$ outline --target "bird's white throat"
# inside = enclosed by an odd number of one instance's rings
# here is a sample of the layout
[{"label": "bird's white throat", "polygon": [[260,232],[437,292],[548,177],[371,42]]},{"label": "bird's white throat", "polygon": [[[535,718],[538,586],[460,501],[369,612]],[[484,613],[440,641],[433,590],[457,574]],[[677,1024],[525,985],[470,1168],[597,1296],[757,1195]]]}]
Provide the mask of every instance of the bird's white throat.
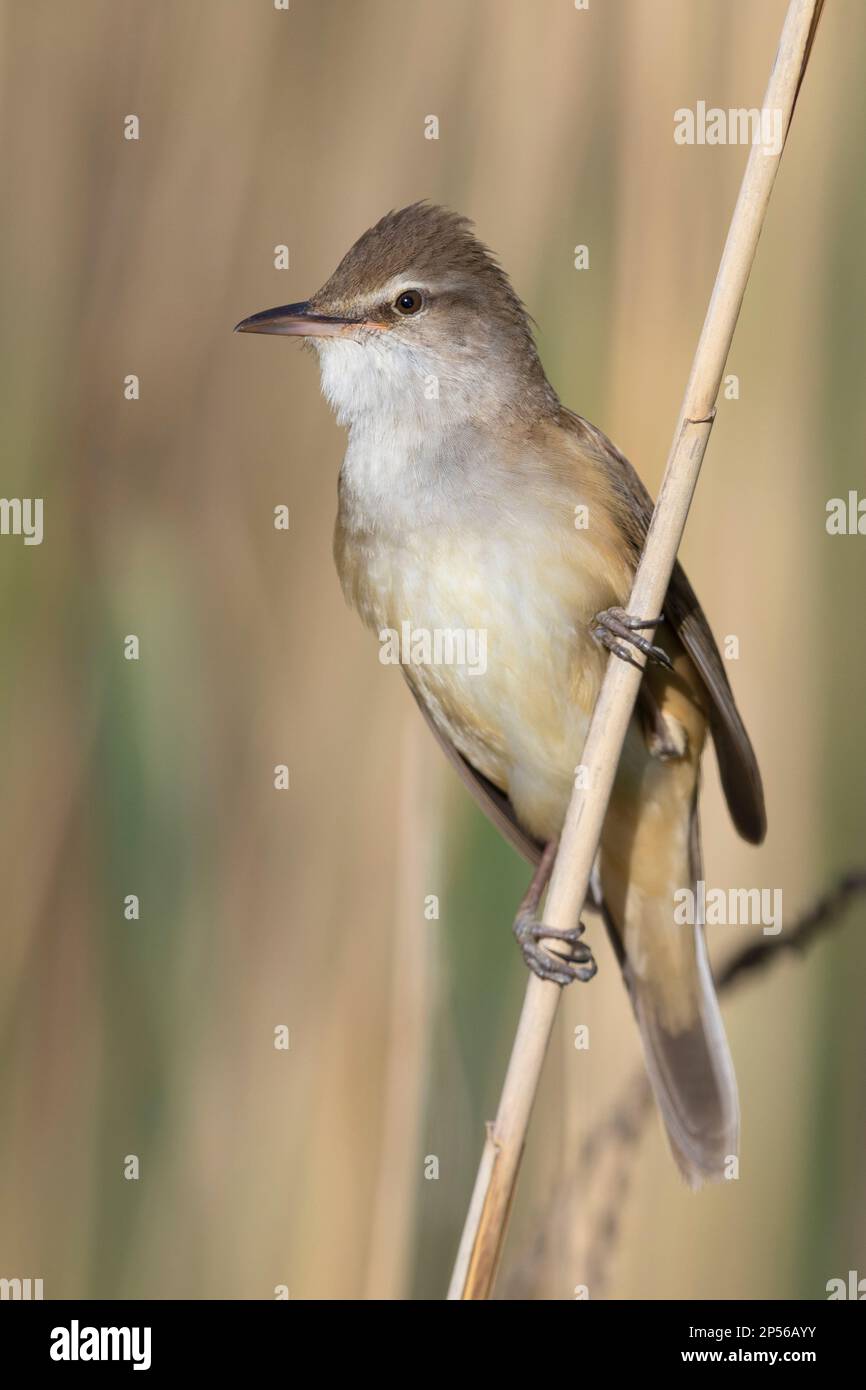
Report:
[{"label": "bird's white throat", "polygon": [[477,359],[457,357],[447,363],[389,336],[382,339],[372,333],[361,342],[335,338],[313,340],[319,359],[322,391],[340,423],[349,428],[349,440],[341,474],[343,496],[356,523],[374,525],[374,529],[429,523],[470,488],[474,467],[467,467],[467,444],[479,413],[494,409],[490,381],[484,382]]}]

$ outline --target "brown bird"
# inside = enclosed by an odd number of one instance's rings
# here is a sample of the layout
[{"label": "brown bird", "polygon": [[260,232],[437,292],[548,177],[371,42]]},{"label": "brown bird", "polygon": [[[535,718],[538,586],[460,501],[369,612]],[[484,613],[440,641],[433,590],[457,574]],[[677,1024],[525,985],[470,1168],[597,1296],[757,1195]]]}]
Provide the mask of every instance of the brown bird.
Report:
[{"label": "brown bird", "polygon": [[537,870],[514,926],[530,968],[559,984],[590,977],[596,969],[579,923],[551,948],[537,914],[609,652],[647,665],[606,819],[591,890],[617,952],[643,1040],[648,1070],[677,1162],[690,1183],[721,1176],[737,1149],[739,1121],[736,1083],[706,954],[702,924],[676,925],[673,894],[702,878],[698,808],[699,766],[707,729],[712,733],[729,810],[741,836],[758,844],[766,828],[760,773],[709,625],[682,568],[674,571],[655,645],[645,635],[662,617],[624,612],[652,511],[652,500],[632,467],[600,430],[561,404],[540,363],[526,311],[494,256],[475,238],[468,220],[426,202],[387,214],[354,245],[311,300],[258,313],[238,325],[240,331],[301,336],[317,349],[324,393],[350,435],[340,476],[335,558],[346,597],[385,645],[399,633],[403,670],[423,714],[486,813]]}]

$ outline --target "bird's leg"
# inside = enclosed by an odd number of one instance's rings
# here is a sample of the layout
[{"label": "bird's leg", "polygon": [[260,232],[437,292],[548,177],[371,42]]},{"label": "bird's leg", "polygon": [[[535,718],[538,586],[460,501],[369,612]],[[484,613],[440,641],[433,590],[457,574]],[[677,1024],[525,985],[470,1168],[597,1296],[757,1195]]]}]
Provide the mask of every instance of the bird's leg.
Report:
[{"label": "bird's leg", "polygon": [[664,614],[655,619],[639,619],[629,614],[620,607],[612,607],[595,615],[592,636],[616,656],[641,669],[641,663],[635,660],[626,643],[634,647],[649,659],[655,661],[669,669],[673,669],[669,656],[661,647],[654,645],[646,638],[640,635],[640,629],[653,629],[664,620]]},{"label": "bird's leg", "polygon": [[[538,918],[538,908],[552,869],[559,841],[553,838],[547,845],[527,891],[519,906],[514,922],[513,929],[526,963],[533,972],[541,978],[564,986],[576,979],[585,982],[593,978],[597,968],[589,946],[580,940],[584,927],[582,921],[571,930],[559,930],[544,925]],[[568,955],[552,949],[542,944],[548,940],[562,942]]]}]

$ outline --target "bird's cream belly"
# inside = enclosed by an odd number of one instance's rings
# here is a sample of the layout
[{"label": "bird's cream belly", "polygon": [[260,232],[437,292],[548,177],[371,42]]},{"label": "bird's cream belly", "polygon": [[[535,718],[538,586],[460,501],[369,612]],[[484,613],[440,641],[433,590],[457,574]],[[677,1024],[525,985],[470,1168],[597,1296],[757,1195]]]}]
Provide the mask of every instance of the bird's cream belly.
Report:
[{"label": "bird's cream belly", "polygon": [[[601,599],[587,587],[588,577],[567,554],[561,558],[528,536],[518,543],[512,534],[498,543],[494,536],[469,545],[465,535],[452,546],[439,536],[434,545],[402,546],[399,557],[381,555],[367,572],[366,596],[374,602],[365,617],[381,636],[383,629],[398,635],[401,657],[411,657],[406,671],[438,725],[475,768],[508,793],[521,824],[541,840],[558,833],[566,811],[604,665],[604,656],[590,636],[588,616],[601,606]],[[377,584],[376,565],[383,569]]]}]

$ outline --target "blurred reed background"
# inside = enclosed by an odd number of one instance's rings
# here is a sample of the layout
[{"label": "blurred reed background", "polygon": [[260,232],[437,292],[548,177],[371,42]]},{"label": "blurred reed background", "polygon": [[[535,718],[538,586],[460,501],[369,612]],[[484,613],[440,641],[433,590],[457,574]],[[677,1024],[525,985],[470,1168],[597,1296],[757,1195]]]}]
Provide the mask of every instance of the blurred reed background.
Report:
[{"label": "blurred reed background", "polygon": [[[45,498],[45,544],[0,539],[3,961],[0,1002],[0,1276],[43,1277],[46,1297],[272,1297],[276,1284],[309,1298],[442,1296],[525,983],[508,925],[527,876],[446,771],[401,682],[343,604],[329,552],[342,438],[319,394],[315,364],[287,342],[231,336],[241,316],[315,290],[358,234],[387,210],[427,195],[471,215],[538,321],[541,354],[563,399],[606,430],[656,488],[746,155],[742,148],[680,148],[672,138],[676,107],[759,103],[785,11],[783,0],[593,0],[587,13],[559,0],[293,0],[286,14],[266,0],[8,0],[0,8],[3,495]],[[683,555],[718,635],[741,640],[731,677],[763,763],[771,833],[757,852],[735,839],[708,756],[703,827],[710,884],[781,887],[788,921],[845,865],[865,861],[863,540],[825,534],[825,501],[864,484],[866,26],[860,0],[834,0],[825,12],[731,356],[741,398],[722,402]],[[827,1278],[866,1268],[864,911],[808,956],[741,987],[726,1005],[745,1118],[741,1181],[695,1196],[682,1188],[653,1117],[594,1296],[823,1297]],[[635,1031],[611,955],[595,929],[601,972],[591,988],[567,991],[534,1122],[502,1277],[519,1285],[537,1209],[639,1062]],[[568,1298],[586,1276],[592,1206],[573,1190],[529,1286],[533,1297]],[[748,928],[716,930],[717,957],[743,944]],[[575,1024],[590,1024],[590,1052],[574,1051]],[[292,508],[289,534],[272,528],[277,504]],[[291,791],[273,789],[276,763],[290,765]],[[141,117],[140,141],[122,139],[127,114]],[[575,244],[590,246],[590,269],[572,269]],[[141,400],[124,400],[126,374],[140,375]],[[123,1179],[125,1155],[140,1156],[140,1181]],[[140,637],[141,660],[124,661],[123,638]],[[128,893],[140,895],[141,921],[123,918]],[[290,246],[290,270],[273,268],[276,244]],[[273,1048],[276,1025],[290,1027],[290,1051]],[[428,114],[440,118],[439,141],[423,138]],[[425,919],[424,895],[436,893],[441,915]]]}]

